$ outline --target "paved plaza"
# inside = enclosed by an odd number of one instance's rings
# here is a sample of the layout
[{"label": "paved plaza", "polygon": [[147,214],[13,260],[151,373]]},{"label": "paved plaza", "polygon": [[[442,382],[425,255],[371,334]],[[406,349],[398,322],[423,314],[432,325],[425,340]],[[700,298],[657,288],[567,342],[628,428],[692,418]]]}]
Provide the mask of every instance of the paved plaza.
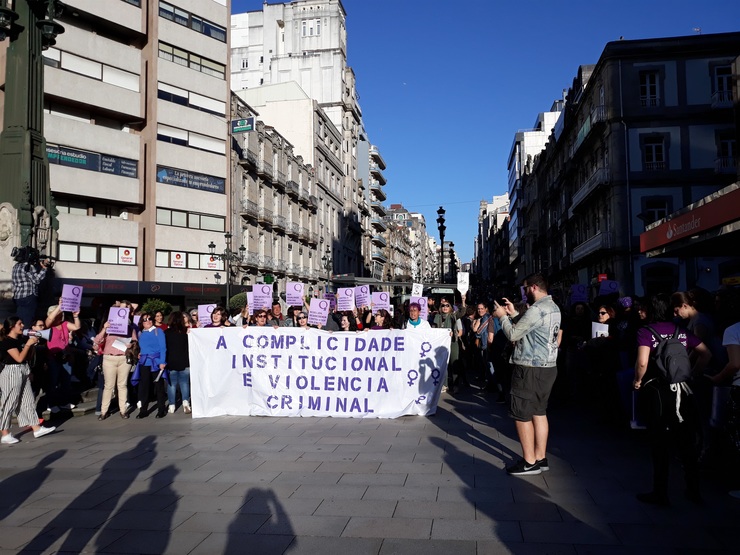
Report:
[{"label": "paved plaza", "polygon": [[436,416],[381,419],[227,417],[194,420],[180,411],[163,419],[123,420],[116,415],[100,423],[92,413],[60,422],[58,433],[36,440],[29,432],[20,436],[20,444],[0,448],[0,553],[221,554],[446,554],[588,554],[738,553],[740,543],[740,501],[729,496],[719,484],[706,481],[704,507],[685,501],[678,462],[672,470],[672,507],[662,508],[639,504],[633,494],[650,488],[651,469],[643,432],[605,432],[593,418],[573,408],[553,407],[551,414],[550,472],[530,477],[508,477],[502,468],[518,456],[518,444],[505,408],[480,395],[471,393],[454,398],[444,394]]}]

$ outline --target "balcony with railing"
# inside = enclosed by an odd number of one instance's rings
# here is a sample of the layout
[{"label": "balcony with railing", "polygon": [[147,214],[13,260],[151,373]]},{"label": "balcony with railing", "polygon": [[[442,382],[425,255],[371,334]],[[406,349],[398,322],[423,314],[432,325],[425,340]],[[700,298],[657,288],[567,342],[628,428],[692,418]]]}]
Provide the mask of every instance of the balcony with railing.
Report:
[{"label": "balcony with railing", "polygon": [[297,277],[300,271],[300,267],[298,264],[294,263],[288,263],[287,266],[286,271],[287,275]]},{"label": "balcony with railing", "polygon": [[714,92],[712,96],[711,103],[712,108],[732,108],[733,104],[733,97],[732,90],[719,90]]},{"label": "balcony with railing", "polygon": [[370,184],[370,189],[373,194],[377,200],[382,201],[386,201],[387,197],[385,193],[381,184],[374,180]]},{"label": "balcony with railing", "polygon": [[260,257],[259,264],[259,269],[266,271],[272,271],[274,268],[274,261],[273,257],[265,255],[265,256]]},{"label": "balcony with railing", "polygon": [[261,207],[258,212],[257,219],[259,223],[271,226],[273,222],[273,213],[271,209],[265,207]]},{"label": "balcony with railing", "polygon": [[610,232],[602,232],[600,231],[593,236],[575,247],[570,254],[570,260],[571,264],[601,250],[613,248],[613,244],[612,237]]},{"label": "balcony with railing", "polygon": [[371,204],[373,211],[380,216],[385,216],[387,212],[385,208],[381,202],[377,201],[373,201]]},{"label": "balcony with railing", "polygon": [[371,163],[369,166],[370,174],[382,185],[386,185],[387,181],[382,172],[379,165],[375,163]]},{"label": "balcony with railing", "polygon": [[299,226],[299,232],[298,234],[300,241],[307,243],[308,243],[309,237],[309,230],[305,227],[301,226],[300,228]]},{"label": "balcony with railing", "polygon": [[285,189],[288,195],[294,199],[298,199],[299,195],[299,185],[294,181],[291,180],[287,181]]},{"label": "balcony with railing", "polygon": [[283,215],[277,214],[273,214],[273,229],[284,232],[286,228],[286,219]]},{"label": "balcony with railing", "polygon": [[579,130],[576,139],[569,149],[569,158],[572,158],[581,145],[585,142],[586,138],[590,135],[596,124],[601,123],[606,121],[606,108],[604,105],[600,105],[593,108],[591,112],[588,116]]},{"label": "balcony with railing", "polygon": [[572,198],[569,210],[569,217],[572,217],[574,212],[579,204],[586,200],[599,186],[608,183],[610,178],[610,173],[609,168],[604,167],[600,167],[590,176],[574,194]]},{"label": "balcony with railing", "polygon": [[715,173],[720,174],[734,174],[736,171],[736,162],[735,158],[731,157],[720,157],[715,160]]},{"label": "balcony with railing", "polygon": [[244,149],[238,163],[246,167],[250,166],[256,169],[258,165],[258,155],[254,152],[248,149]]},{"label": "balcony with railing", "polygon": [[373,235],[372,237],[372,241],[374,245],[381,247],[385,247],[387,244],[385,238],[380,235]]},{"label": "balcony with railing", "polygon": [[319,238],[318,233],[311,231],[310,233],[309,231],[308,243],[314,245],[318,244]]},{"label": "balcony with railing", "polygon": [[297,223],[292,222],[288,222],[286,225],[286,230],[289,236],[296,237],[300,236],[299,235],[300,227]]},{"label": "balcony with railing", "polygon": [[309,201],[308,206],[311,211],[315,212],[318,208],[318,198],[314,195],[309,195]]},{"label": "balcony with railing", "polygon": [[381,170],[386,170],[386,165],[376,146],[372,144],[369,148],[369,155],[374,162],[377,163]]},{"label": "balcony with railing", "polygon": [[281,274],[285,274],[287,269],[287,262],[283,260],[277,260],[276,258],[274,266],[274,271],[277,273]]},{"label": "balcony with railing", "polygon": [[254,252],[248,251],[245,256],[242,266],[249,268],[255,268],[255,269],[259,267],[259,257],[258,253]]},{"label": "balcony with railing", "polygon": [[644,162],[644,171],[662,171],[666,169],[664,161],[655,161],[651,162]]},{"label": "balcony with railing", "polygon": [[258,215],[259,211],[259,207],[255,202],[244,199],[242,200],[241,211],[242,216],[247,216],[245,217],[256,219]]},{"label": "balcony with railing", "polygon": [[272,181],[273,171],[272,165],[264,160],[263,159],[259,165],[258,164],[257,171],[258,175],[266,181]]},{"label": "balcony with railing", "polygon": [[379,262],[383,263],[387,262],[387,258],[383,252],[377,250],[372,252],[372,259]]},{"label": "balcony with railing", "polygon": [[373,218],[371,221],[371,225],[377,230],[381,232],[387,230],[387,225],[384,220],[383,220],[379,218]]}]

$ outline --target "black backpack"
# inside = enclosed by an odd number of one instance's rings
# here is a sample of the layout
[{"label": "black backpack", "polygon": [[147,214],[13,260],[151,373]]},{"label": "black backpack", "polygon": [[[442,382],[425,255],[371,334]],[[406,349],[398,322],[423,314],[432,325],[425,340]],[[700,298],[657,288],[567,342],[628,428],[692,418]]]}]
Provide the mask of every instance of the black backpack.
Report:
[{"label": "black backpack", "polygon": [[678,339],[679,329],[676,325],[673,335],[665,338],[651,327],[645,326],[653,335],[659,341],[657,346],[651,354],[651,359],[658,372],[658,379],[664,383],[673,384],[685,382],[691,378],[692,372],[692,367],[686,347]]}]

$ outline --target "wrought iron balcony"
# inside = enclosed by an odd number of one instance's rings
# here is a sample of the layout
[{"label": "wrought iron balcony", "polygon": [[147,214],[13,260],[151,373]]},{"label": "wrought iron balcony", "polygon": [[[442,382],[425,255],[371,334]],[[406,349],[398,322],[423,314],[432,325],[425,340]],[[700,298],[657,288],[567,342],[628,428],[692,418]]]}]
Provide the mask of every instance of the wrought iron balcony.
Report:
[{"label": "wrought iron balcony", "polygon": [[722,174],[734,174],[736,171],[736,160],[732,157],[720,157],[715,160],[715,173]]},{"label": "wrought iron balcony", "polygon": [[373,251],[372,255],[372,259],[376,261],[384,263],[387,262],[387,257],[380,251]]},{"label": "wrought iron balcony", "polygon": [[314,195],[309,195],[309,207],[312,211],[316,211],[318,208],[318,198]]},{"label": "wrought iron balcony", "polygon": [[576,192],[573,196],[571,201],[571,205],[569,209],[569,217],[572,217],[575,211],[577,206],[583,202],[593,192],[601,185],[608,183],[610,178],[610,173],[609,168],[600,167],[590,176]]},{"label": "wrought iron balcony", "polygon": [[298,237],[299,235],[299,227],[298,223],[288,222],[286,226],[286,230],[289,235],[294,237]]},{"label": "wrought iron balcony", "polygon": [[266,181],[272,181],[273,171],[272,165],[266,161],[262,160],[262,162],[258,166],[257,171],[258,175]]},{"label": "wrought iron balcony", "polygon": [[386,210],[382,203],[379,201],[372,201],[371,205],[375,213],[379,215],[379,216],[383,216],[386,215]]},{"label": "wrought iron balcony", "polygon": [[733,105],[733,99],[732,90],[724,90],[722,91],[715,91],[712,96],[711,103],[712,108],[731,108]]},{"label": "wrought iron balcony", "polygon": [[258,217],[259,208],[257,204],[251,201],[247,200],[242,200],[242,208],[241,212],[244,216],[255,219]]},{"label": "wrought iron balcony", "polygon": [[387,230],[387,224],[382,219],[378,218],[373,218],[371,221],[372,226],[377,230],[381,232]]},{"label": "wrought iron balcony", "polygon": [[598,251],[612,248],[613,246],[612,236],[610,232],[602,232],[600,231],[593,236],[580,244],[574,248],[570,255],[570,260],[572,264],[581,259]]},{"label": "wrought iron balcony", "polygon": [[294,181],[290,180],[292,181],[287,181],[286,186],[286,191],[288,195],[295,199],[297,199],[299,195],[299,189],[298,184]]},{"label": "wrought iron balcony", "polygon": [[273,229],[280,231],[285,231],[286,227],[286,218],[279,214],[273,214]]},{"label": "wrought iron balcony", "polygon": [[385,247],[387,244],[385,238],[380,235],[374,235],[372,238],[372,243],[376,245],[381,247]]},{"label": "wrought iron balcony", "polygon": [[259,209],[257,217],[257,222],[271,226],[273,222],[273,214],[272,210],[265,207]]}]

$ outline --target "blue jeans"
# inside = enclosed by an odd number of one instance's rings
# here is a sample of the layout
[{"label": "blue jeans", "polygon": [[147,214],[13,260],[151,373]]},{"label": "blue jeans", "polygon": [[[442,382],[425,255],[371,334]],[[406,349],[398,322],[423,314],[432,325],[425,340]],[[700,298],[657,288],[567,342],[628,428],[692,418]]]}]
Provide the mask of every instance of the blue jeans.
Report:
[{"label": "blue jeans", "polygon": [[190,369],[188,368],[181,370],[169,370],[169,382],[167,388],[168,401],[171,406],[175,406],[176,398],[176,392],[178,384],[179,384],[181,395],[183,402],[187,402],[190,403]]},{"label": "blue jeans", "polygon": [[16,306],[16,315],[20,318],[24,325],[24,327],[30,329],[35,322],[35,314],[36,316],[38,298],[35,294],[21,298],[14,299]]}]

